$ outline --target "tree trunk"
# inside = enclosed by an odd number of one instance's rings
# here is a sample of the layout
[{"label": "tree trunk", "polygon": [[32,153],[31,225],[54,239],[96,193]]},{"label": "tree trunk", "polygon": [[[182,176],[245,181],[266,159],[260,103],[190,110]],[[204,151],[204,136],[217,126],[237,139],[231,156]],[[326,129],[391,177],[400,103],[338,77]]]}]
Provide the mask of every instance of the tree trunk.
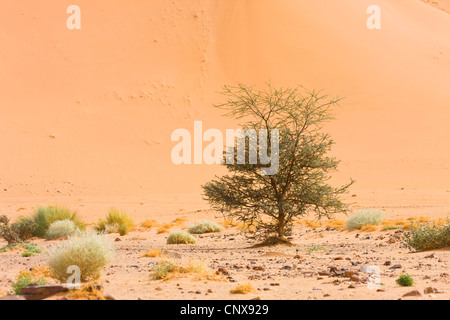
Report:
[{"label": "tree trunk", "polygon": [[278,229],[277,231],[279,239],[280,238],[284,238],[285,221],[285,217],[284,212],[280,203],[279,208],[278,226]]}]

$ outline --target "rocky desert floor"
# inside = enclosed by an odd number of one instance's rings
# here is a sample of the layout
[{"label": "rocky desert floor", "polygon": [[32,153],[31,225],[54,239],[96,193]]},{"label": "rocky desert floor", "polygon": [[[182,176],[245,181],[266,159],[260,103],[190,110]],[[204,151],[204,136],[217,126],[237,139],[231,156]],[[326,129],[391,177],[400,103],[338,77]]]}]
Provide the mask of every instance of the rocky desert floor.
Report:
[{"label": "rocky desert floor", "polygon": [[[145,230],[141,226],[126,236],[109,235],[116,249],[116,259],[106,267],[99,282],[103,284],[106,292],[116,299],[184,299],[189,300],[212,299],[260,299],[265,300],[282,299],[286,300],[307,299],[450,299],[450,250],[413,253],[401,243],[402,229],[381,231],[381,227],[371,232],[354,231],[350,232],[334,227],[337,221],[346,221],[345,215],[331,222],[314,223],[296,222],[291,240],[295,245],[291,247],[281,246],[254,248],[236,226],[226,228],[222,233],[195,235],[198,242],[194,245],[166,245],[167,233],[158,233],[158,227]],[[113,204],[111,199],[78,199],[72,202],[68,199],[12,199],[1,202],[2,212],[15,212],[9,216],[23,215],[32,209],[31,202],[36,201],[53,201],[67,204],[79,209],[80,217],[93,223],[104,215],[111,204],[118,205],[134,217],[138,225],[145,220],[152,219],[162,225],[181,218],[181,222],[168,231],[184,230],[189,225],[206,219],[220,223],[224,220],[196,195],[162,195],[149,199],[116,199]],[[355,210],[359,207],[382,208],[386,213],[386,219],[393,222],[410,218],[433,220],[450,216],[450,195],[447,190],[390,190],[362,191],[351,195]],[[22,257],[20,251],[0,252],[0,290],[3,294],[11,292],[11,283],[20,271],[46,265],[46,252],[62,241],[48,241],[35,238],[32,242],[44,252],[31,257]],[[165,280],[153,280],[153,267],[162,257],[149,258],[141,257],[151,249],[160,249],[176,264],[192,259],[203,259],[217,277],[212,278],[194,274],[177,274]],[[395,281],[402,272],[410,274],[415,280],[415,287],[399,287]],[[256,291],[247,295],[231,294],[230,290],[240,285],[250,283]],[[371,273],[369,267],[379,267],[379,280],[370,277]],[[411,298],[404,295],[413,292]],[[0,242],[0,246],[7,244]]]}]

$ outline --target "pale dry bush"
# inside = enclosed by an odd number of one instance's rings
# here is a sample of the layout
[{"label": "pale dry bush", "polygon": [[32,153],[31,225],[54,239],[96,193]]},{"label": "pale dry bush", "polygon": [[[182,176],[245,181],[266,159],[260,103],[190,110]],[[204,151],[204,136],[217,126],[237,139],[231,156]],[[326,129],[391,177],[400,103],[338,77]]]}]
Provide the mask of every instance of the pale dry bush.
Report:
[{"label": "pale dry bush", "polygon": [[189,233],[181,231],[177,231],[179,232],[174,232],[169,235],[167,239],[167,244],[195,244],[196,242],[196,238],[195,240],[194,236]]},{"label": "pale dry bush", "polygon": [[53,239],[62,238],[66,238],[75,234],[79,233],[79,230],[73,222],[74,221],[68,220],[59,220],[61,221],[56,221],[51,224],[48,229],[46,233],[46,239],[50,240]]},{"label": "pale dry bush", "polygon": [[193,234],[197,234],[214,233],[223,231],[224,228],[216,223],[209,221],[203,221],[201,222],[196,224],[190,225],[188,229],[189,233]]},{"label": "pale dry bush", "polygon": [[372,226],[381,225],[383,221],[384,217],[384,212],[380,210],[372,209],[364,209],[359,211],[354,215],[347,221],[346,226],[347,230],[351,231],[353,230],[360,229],[365,226]]},{"label": "pale dry bush", "polygon": [[71,274],[66,273],[69,266],[77,266],[81,272],[81,281],[85,281],[98,278],[101,274],[102,268],[112,261],[114,254],[114,250],[111,241],[105,235],[89,233],[85,233],[78,237],[72,237],[55,248],[49,253],[48,263],[49,267],[57,279],[61,281],[66,281]]}]

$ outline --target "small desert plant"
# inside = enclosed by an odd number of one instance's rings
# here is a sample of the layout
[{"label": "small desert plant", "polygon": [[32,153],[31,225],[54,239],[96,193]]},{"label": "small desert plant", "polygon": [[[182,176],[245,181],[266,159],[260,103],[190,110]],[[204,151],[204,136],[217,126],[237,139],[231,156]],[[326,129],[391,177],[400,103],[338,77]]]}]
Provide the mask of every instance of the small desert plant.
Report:
[{"label": "small desert plant", "polygon": [[231,294],[244,294],[253,293],[257,293],[257,292],[254,288],[249,282],[248,284],[240,285],[235,288],[231,290],[230,291]]},{"label": "small desert plant", "polygon": [[101,274],[102,268],[112,261],[114,254],[114,249],[109,239],[104,235],[85,233],[78,237],[72,237],[51,251],[48,260],[48,265],[57,279],[65,282],[70,275],[67,272],[68,267],[73,266],[80,268],[81,274],[81,281],[98,278]]},{"label": "small desert plant", "polygon": [[161,257],[162,255],[162,251],[159,249],[150,249],[150,250],[143,254],[141,257],[152,258],[157,257]]},{"label": "small desert plant", "polygon": [[36,227],[36,224],[31,219],[27,218],[21,218],[17,221],[10,225],[9,223],[10,221],[8,217],[4,216],[0,216],[0,237],[4,238],[5,241],[7,241],[8,245],[12,245],[23,242],[27,241],[31,238]]},{"label": "small desert plant", "polygon": [[42,251],[36,246],[32,244],[24,243],[22,243],[22,246],[27,250],[22,253],[22,257],[31,257],[38,253],[42,253]]},{"label": "small desert plant", "polygon": [[34,216],[34,221],[37,225],[35,230],[34,235],[38,237],[45,237],[46,233],[48,229],[51,224],[57,221],[68,220],[72,221],[78,229],[83,230],[85,229],[85,224],[81,221],[76,212],[63,207],[53,206],[48,207],[39,207],[36,212]]},{"label": "small desert plant", "polygon": [[181,231],[177,231],[179,232],[174,232],[169,235],[167,239],[167,244],[194,244],[196,243],[196,239],[189,233]]},{"label": "small desert plant", "polygon": [[209,267],[206,261],[202,259],[189,259],[182,264],[178,264],[170,260],[163,260],[156,264],[155,264],[153,268],[154,274],[153,276],[155,280],[168,278],[172,274],[195,274],[200,276],[205,277],[209,280],[222,280],[222,278],[215,275],[213,270]]},{"label": "small desert plant", "polygon": [[190,225],[188,229],[189,233],[193,234],[197,234],[212,233],[221,232],[224,228],[216,223],[209,221],[203,221],[201,222],[196,224]]},{"label": "small desert plant", "polygon": [[31,284],[35,283],[39,285],[44,285],[47,283],[47,279],[43,277],[38,278],[28,271],[21,271],[17,277],[16,278],[16,282],[12,282],[11,284],[14,291],[16,295],[20,295],[22,293],[22,289],[30,285]]},{"label": "small desert plant", "polygon": [[56,221],[50,225],[46,233],[46,239],[50,240],[60,238],[68,238],[68,237],[76,234],[79,230],[71,220],[58,220],[60,221]]},{"label": "small desert plant", "polygon": [[118,233],[122,236],[128,234],[128,232],[134,229],[134,223],[132,218],[124,212],[113,208],[111,208],[105,220],[101,220],[97,223],[96,230],[100,232],[113,233]]},{"label": "small desert plant", "polygon": [[397,284],[403,287],[410,287],[414,285],[414,279],[408,274],[402,274],[396,281]]},{"label": "small desert plant", "polygon": [[154,273],[154,279],[158,280],[159,279],[166,279],[169,274],[170,273],[174,272],[178,269],[177,268],[176,264],[170,261],[162,261],[154,265],[153,269]]},{"label": "small desert plant", "polygon": [[148,230],[149,229],[151,229],[157,226],[159,224],[154,220],[147,220],[141,223],[141,227]]},{"label": "small desert plant", "polygon": [[321,246],[312,246],[314,247],[307,248],[306,251],[312,253],[310,252],[323,251],[329,251],[329,250]]},{"label": "small desert plant", "polygon": [[363,209],[358,212],[350,218],[347,222],[346,226],[347,230],[351,231],[353,230],[360,229],[365,226],[374,226],[381,225],[383,221],[384,217],[384,212],[380,210],[370,209]]},{"label": "small desert plant", "polygon": [[423,225],[419,225],[415,224],[411,226],[410,231],[404,235],[402,241],[408,248],[413,249],[417,251],[424,251],[437,249],[441,248],[445,248],[450,246],[450,221],[448,220],[446,224],[435,224],[437,223]]}]

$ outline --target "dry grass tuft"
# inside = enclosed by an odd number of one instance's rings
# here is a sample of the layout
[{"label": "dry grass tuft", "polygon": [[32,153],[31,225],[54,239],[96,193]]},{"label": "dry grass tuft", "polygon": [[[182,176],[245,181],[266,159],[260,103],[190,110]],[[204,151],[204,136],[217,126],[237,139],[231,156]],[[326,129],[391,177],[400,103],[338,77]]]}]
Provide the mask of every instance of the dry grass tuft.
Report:
[{"label": "dry grass tuft", "polygon": [[124,212],[116,209],[115,208],[111,208],[105,220],[99,220],[95,229],[100,232],[113,233],[119,233],[121,236],[126,235],[135,228],[135,226],[132,218]]},{"label": "dry grass tuft", "polygon": [[374,232],[378,230],[378,227],[373,225],[365,225],[360,228],[360,231],[365,232]]},{"label": "dry grass tuft", "polygon": [[165,224],[160,226],[157,230],[157,234],[169,233],[170,229],[176,225],[172,223],[168,223],[170,224]]},{"label": "dry grass tuft", "polygon": [[225,228],[230,228],[238,226],[238,223],[237,223],[232,220],[229,219],[225,220],[219,223],[221,225]]},{"label": "dry grass tuft", "polygon": [[346,222],[342,220],[332,219],[328,221],[327,221],[325,225],[325,227],[330,228],[335,228],[340,230],[344,230],[345,228]]},{"label": "dry grass tuft", "polygon": [[196,240],[194,236],[189,233],[181,231],[177,231],[179,232],[174,232],[169,235],[167,239],[167,244],[195,244]]},{"label": "dry grass tuft", "polygon": [[144,229],[148,230],[154,228],[158,226],[158,222],[157,224],[156,220],[147,220],[143,222],[142,222],[140,226]]},{"label": "dry grass tuft", "polygon": [[181,264],[169,259],[164,259],[155,265],[153,269],[154,273],[153,275],[153,279],[158,280],[167,280],[181,274],[193,274],[199,276],[199,279],[205,279],[215,281],[223,281],[223,277],[216,275],[212,269],[207,264],[206,260],[200,259],[190,259]]},{"label": "dry grass tuft", "polygon": [[106,300],[103,294],[103,290],[98,290],[95,284],[96,283],[88,283],[83,285],[82,285],[80,289],[72,290],[71,289],[67,295],[66,295],[68,299],[75,300]]},{"label": "dry grass tuft", "polygon": [[258,291],[249,283],[247,284],[240,285],[230,291],[231,294],[244,294],[254,293],[258,293]]},{"label": "dry grass tuft", "polygon": [[151,258],[160,257],[162,256],[162,253],[160,249],[150,249],[148,252],[144,253],[141,257]]},{"label": "dry grass tuft", "polygon": [[347,221],[346,225],[346,229],[350,231],[357,230],[355,229],[360,229],[365,226],[374,226],[381,225],[384,219],[384,212],[380,210],[372,209],[364,209],[359,211],[355,214]]}]

